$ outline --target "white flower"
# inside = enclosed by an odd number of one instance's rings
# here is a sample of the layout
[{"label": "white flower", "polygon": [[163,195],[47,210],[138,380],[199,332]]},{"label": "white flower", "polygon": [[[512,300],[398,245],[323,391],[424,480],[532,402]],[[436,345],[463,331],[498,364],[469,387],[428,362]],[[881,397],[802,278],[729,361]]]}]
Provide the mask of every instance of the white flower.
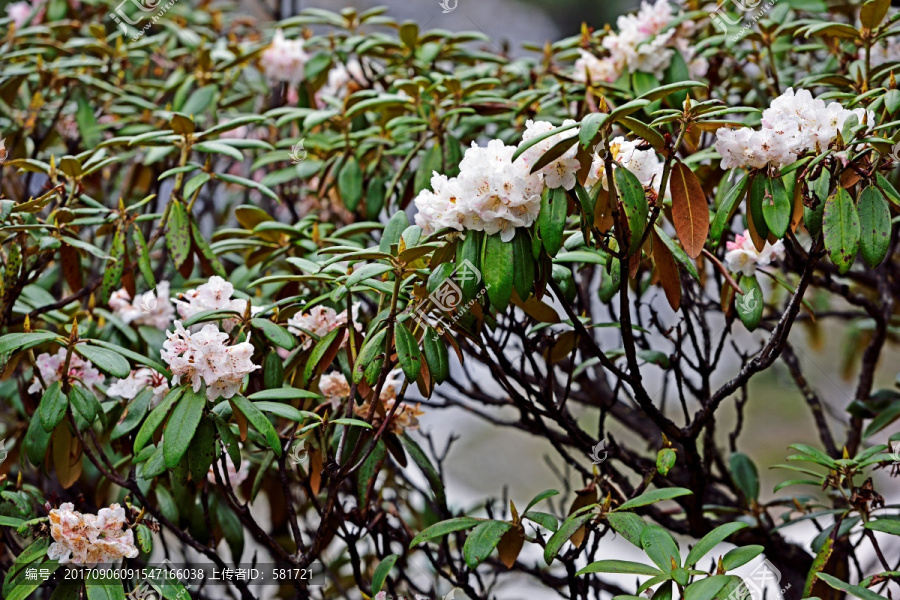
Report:
[{"label": "white flower", "polygon": [[207,475],[208,481],[213,484],[217,484],[214,468],[218,470],[219,475],[224,483],[230,483],[233,488],[237,488],[245,481],[249,474],[249,461],[245,460],[241,460],[241,465],[240,469],[236,469],[233,461],[230,456],[226,452],[225,458],[227,473],[227,479],[222,469],[221,461],[218,459],[211,465]]},{"label": "white flower", "polygon": [[161,281],[154,290],[149,291],[135,299],[133,303],[127,291],[123,288],[113,293],[109,301],[109,305],[117,316],[127,324],[145,325],[163,330],[169,326],[175,315],[174,308],[169,297],[169,281]]},{"label": "white flower", "polygon": [[500,233],[503,241],[512,241],[516,227],[529,227],[537,217],[540,210],[540,199],[543,188],[543,178],[540,173],[530,174],[529,169],[521,158],[513,164],[512,157],[517,148],[505,145],[499,140],[491,140],[486,147],[480,147],[475,144],[467,150],[460,164],[460,176],[449,180],[435,174],[436,192],[425,190],[416,198],[416,204],[420,211],[416,218],[417,223],[427,234],[443,227],[483,231],[489,235]]},{"label": "white flower", "polygon": [[148,405],[153,409],[165,396],[169,390],[169,385],[164,376],[153,369],[141,368],[131,372],[127,378],[116,380],[107,390],[107,396],[124,398],[130,400],[135,398],[144,388],[152,388],[153,394]]},{"label": "white flower", "polygon": [[343,374],[336,372],[323,375],[319,381],[319,389],[327,402],[331,404],[333,410],[337,410],[342,401],[349,397],[351,389],[349,384]]},{"label": "white flower", "polygon": [[[539,172],[544,175],[544,182],[550,189],[562,188],[569,190],[574,189],[576,182],[576,175],[581,165],[576,158],[577,144],[559,158],[542,168]],[[529,172],[545,153],[562,141],[577,135],[577,128],[565,132],[559,133],[543,140],[525,151],[520,158],[524,163]],[[522,139],[523,144],[534,138],[550,131],[556,127],[549,122],[528,120],[526,124],[526,129]],[[575,125],[575,120],[565,120],[562,126]]]},{"label": "white flower", "polygon": [[[347,311],[338,312],[329,307],[319,305],[313,308],[307,313],[294,315],[287,322],[289,331],[300,338],[302,347],[305,350],[312,346],[316,338],[322,337],[338,327],[347,323]],[[353,315],[357,330],[361,330],[361,325],[357,319],[359,303],[354,303],[353,308]]]},{"label": "white flower", "polygon": [[[61,380],[65,365],[67,350],[62,348],[54,355],[45,352],[36,358],[36,366],[46,385],[49,386],[53,383]],[[70,358],[68,373],[69,378],[78,379],[89,389],[104,382],[105,378],[98,370],[94,368],[91,362],[83,360],[79,355],[73,352]],[[36,376],[28,389],[29,393],[41,392],[43,388],[39,379]]]},{"label": "white flower", "polygon": [[[629,141],[620,136],[612,140],[609,147],[609,151],[613,158],[634,174],[644,187],[654,189],[658,194],[664,166],[653,149],[643,150],[637,148],[642,144],[637,141]],[[600,154],[595,154],[593,160],[591,169],[586,180],[586,185],[591,186],[601,181],[604,189],[608,189],[604,160]],[[614,164],[613,171],[618,167]]]},{"label": "white flower", "polygon": [[767,242],[761,252],[757,251],[752,241],[749,230],[745,230],[743,235],[738,234],[734,242],[727,242],[726,247],[725,262],[728,269],[735,273],[739,272],[746,276],[751,276],[755,273],[757,266],[767,266],[777,259],[782,259],[785,252],[783,242],[779,239],[774,245]]},{"label": "white flower", "polygon": [[113,504],[108,508],[101,509],[97,515],[75,512],[73,503],[64,503],[57,509],[50,510],[51,535],[54,541],[47,550],[47,556],[52,560],[58,560],[60,564],[72,563],[77,564],[107,564],[118,562],[122,557],[133,558],[138,557],[139,552],[134,543],[132,530],[122,530],[125,523],[125,511],[119,504]]},{"label": "white flower", "polygon": [[253,347],[249,340],[231,346],[227,346],[228,334],[219,331],[215,325],[207,324],[199,332],[193,333],[185,329],[179,321],[175,321],[175,332],[166,331],[168,339],[164,342],[161,354],[173,373],[172,386],[179,385],[182,379],[190,381],[195,392],[199,391],[204,382],[207,386],[207,396],[210,401],[220,397],[230,398],[239,392],[245,376],[261,367],[252,363]]},{"label": "white flower", "polygon": [[782,95],[772,101],[771,105],[762,113],[761,128],[758,132],[748,129],[730,130],[723,128],[717,131],[716,149],[723,158],[722,165],[724,169],[749,167],[760,168],[770,165],[781,167],[795,162],[797,158],[808,152],[821,153],[832,144],[848,119],[855,115],[860,124],[871,126],[875,121],[874,112],[861,109],[847,110],[835,101],[827,105],[820,99],[814,99],[808,90],[788,88]]},{"label": "white flower", "polygon": [[574,65],[573,79],[577,81],[587,82],[589,78],[592,83],[603,82],[611,83],[618,79],[621,74],[619,68],[616,63],[612,58],[605,58],[601,59],[584,50],[579,50],[579,56]]},{"label": "white flower", "polygon": [[[235,289],[232,284],[218,276],[212,276],[205,284],[181,294],[179,299],[174,301],[181,319],[187,319],[199,313],[209,311],[232,311],[241,315],[245,314],[248,301],[240,299],[231,299]],[[230,332],[237,322],[237,318],[223,319],[223,327],[226,332]],[[251,314],[260,309],[251,307]]]},{"label": "white flower", "polygon": [[278,29],[270,45],[261,53],[260,60],[266,77],[271,81],[276,82],[281,81],[290,83],[295,85],[305,79],[305,65],[310,56],[304,51],[304,44],[302,40],[286,40],[282,30]]},{"label": "white flower", "polygon": [[320,90],[321,95],[341,99],[345,97],[351,86],[350,84],[355,82],[359,84],[366,81],[366,77],[360,62],[356,59],[352,59],[347,62],[346,66],[340,62],[329,71],[327,83]]}]

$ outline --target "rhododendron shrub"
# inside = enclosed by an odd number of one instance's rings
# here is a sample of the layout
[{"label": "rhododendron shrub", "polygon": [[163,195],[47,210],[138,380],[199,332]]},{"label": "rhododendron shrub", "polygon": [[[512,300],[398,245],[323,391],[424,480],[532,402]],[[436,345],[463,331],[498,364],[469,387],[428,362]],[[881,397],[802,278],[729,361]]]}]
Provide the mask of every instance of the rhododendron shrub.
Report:
[{"label": "rhododendron shrub", "polygon": [[[607,27],[588,16],[579,35],[536,46],[516,39],[513,59],[483,35],[396,21],[384,10],[303,11],[266,24],[208,3],[175,3],[156,18],[151,6],[49,0],[10,3],[0,25],[0,476],[0,598],[352,598],[427,597],[700,600],[747,597],[887,600],[898,596],[900,412],[897,372],[900,92],[897,88],[899,18],[886,0],[703,4],[695,0],[645,2]],[[264,575],[206,582],[193,567]],[[479,491],[462,484],[459,472],[483,482]]]}]

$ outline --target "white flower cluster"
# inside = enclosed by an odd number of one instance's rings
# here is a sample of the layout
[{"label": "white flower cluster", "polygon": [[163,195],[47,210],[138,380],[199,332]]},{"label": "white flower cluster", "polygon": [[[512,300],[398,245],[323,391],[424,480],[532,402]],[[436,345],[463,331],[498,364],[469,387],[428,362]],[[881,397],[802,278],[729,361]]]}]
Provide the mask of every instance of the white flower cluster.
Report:
[{"label": "white flower cluster", "polygon": [[467,150],[461,163],[459,177],[451,178],[435,173],[431,181],[433,190],[423,190],[414,201],[419,211],[415,221],[427,234],[445,228],[483,231],[489,235],[500,233],[504,242],[512,240],[516,227],[529,227],[539,215],[544,182],[541,173],[530,174],[530,169],[522,158],[512,162],[516,147],[505,145],[501,140],[491,140],[485,148],[474,145]]},{"label": "white flower cluster", "polygon": [[231,346],[227,345],[229,335],[219,331],[215,325],[207,324],[198,332],[193,333],[185,329],[179,321],[175,321],[175,332],[166,331],[168,339],[164,342],[161,356],[169,366],[173,374],[172,386],[179,385],[182,379],[191,382],[195,392],[199,391],[204,382],[207,386],[207,396],[209,400],[215,400],[220,397],[230,398],[239,392],[244,376],[261,367],[252,363],[253,347],[249,340]]},{"label": "white flower cluster", "polygon": [[327,403],[331,405],[332,410],[337,410],[343,400],[349,397],[351,388],[344,375],[339,372],[335,372],[322,375],[319,381],[319,388],[320,392],[324,397]]},{"label": "white flower cluster", "polygon": [[139,552],[135,545],[132,529],[122,530],[125,523],[125,510],[118,504],[113,504],[108,508],[101,509],[97,515],[75,512],[73,503],[63,503],[58,509],[50,510],[51,535],[54,541],[46,552],[50,560],[58,560],[60,564],[72,563],[77,564],[109,564],[117,562],[123,557],[134,558],[138,556]]},{"label": "white flower cluster", "polygon": [[580,81],[605,82],[613,82],[623,74],[639,71],[653,74],[658,78],[662,78],[676,51],[680,53],[689,66],[691,78],[703,77],[709,65],[705,59],[696,57],[688,37],[693,31],[692,24],[688,22],[664,31],[674,20],[673,5],[667,0],[658,0],[654,3],[644,1],[636,14],[621,15],[617,20],[618,32],[610,32],[603,40],[603,45],[609,52],[609,56],[601,59],[583,50],[575,64],[573,78]]},{"label": "white flower cluster", "polygon": [[762,128],[758,131],[746,128],[733,130],[721,127],[717,132],[716,149],[723,158],[721,165],[723,169],[750,167],[761,168],[771,165],[781,167],[795,162],[798,157],[810,151],[820,153],[830,146],[849,117],[854,114],[861,124],[873,125],[875,121],[875,113],[863,109],[847,110],[835,101],[827,105],[820,99],[814,99],[808,90],[788,88],[782,95],[775,99],[762,115]]},{"label": "white flower cluster", "polygon": [[[300,338],[302,349],[307,349],[312,346],[316,338],[320,338],[342,325],[348,324],[346,309],[339,313],[332,308],[319,305],[312,308],[309,313],[296,314],[287,321],[289,331]],[[354,303],[353,308],[353,315],[357,330],[361,330],[361,325],[358,320],[359,303]]]},{"label": "white flower cluster", "polygon": [[[232,284],[218,276],[211,276],[207,283],[179,295],[179,299],[175,301],[179,315],[183,319],[187,319],[199,313],[209,311],[232,311],[242,315],[246,312],[248,301],[241,299],[231,299],[235,289]],[[237,318],[223,319],[223,327],[226,332],[230,332],[237,322]],[[258,313],[259,308],[251,307],[251,314],[255,309]]]},{"label": "white flower cluster", "polygon": [[273,82],[286,82],[295,85],[304,80],[305,76],[305,66],[309,57],[304,48],[303,40],[286,40],[282,31],[278,28],[271,43],[260,55],[260,61],[267,79]]},{"label": "white flower cluster", "polygon": [[174,319],[175,312],[169,297],[169,281],[161,281],[154,290],[149,291],[132,301],[129,293],[123,288],[113,293],[110,298],[109,305],[117,316],[127,324],[145,325],[162,330],[166,329]]},{"label": "white flower cluster", "polygon": [[[538,171],[543,175],[546,186],[552,189],[563,188],[567,190],[574,189],[576,182],[576,175],[580,167],[580,162],[576,159],[577,143],[563,155]],[[561,141],[578,135],[578,129],[571,130],[556,134],[539,142],[522,153],[520,158],[529,171],[540,159],[543,155]],[[552,130],[556,127],[549,122],[528,120],[522,140],[523,144],[528,141]],[[562,125],[567,126],[576,124],[574,120],[565,120]]]},{"label": "white flower cluster", "polygon": [[[62,348],[54,355],[45,352],[36,358],[36,366],[44,383],[48,386],[62,379],[66,360],[67,350]],[[83,360],[80,356],[73,352],[70,358],[68,370],[69,379],[78,379],[89,389],[104,382],[105,378],[98,370],[94,368],[91,362]],[[36,375],[27,393],[39,392],[44,389]]]},{"label": "white flower cluster", "polygon": [[[629,141],[620,136],[613,139],[609,145],[609,151],[613,159],[634,174],[645,188],[652,188],[658,193],[661,182],[664,165],[653,149],[640,150],[641,141]],[[602,183],[604,189],[608,189],[608,185],[605,168],[605,162],[603,157],[599,152],[594,155],[591,169],[585,182],[587,186],[594,186],[598,181]],[[617,169],[615,163],[612,168]]]},{"label": "white flower cluster", "polygon": [[149,404],[151,410],[163,399],[170,389],[168,383],[163,375],[152,369],[146,368],[141,368],[132,371],[127,378],[116,380],[107,390],[107,395],[111,397],[118,397],[130,400],[134,399],[142,390],[149,387],[154,391]]},{"label": "white flower cluster", "polygon": [[774,245],[767,242],[760,253],[754,245],[748,229],[741,235],[737,235],[734,242],[726,242],[725,262],[728,269],[735,273],[739,272],[746,276],[753,276],[758,266],[767,266],[775,260],[779,260],[784,257],[785,251],[783,242],[779,239]]}]

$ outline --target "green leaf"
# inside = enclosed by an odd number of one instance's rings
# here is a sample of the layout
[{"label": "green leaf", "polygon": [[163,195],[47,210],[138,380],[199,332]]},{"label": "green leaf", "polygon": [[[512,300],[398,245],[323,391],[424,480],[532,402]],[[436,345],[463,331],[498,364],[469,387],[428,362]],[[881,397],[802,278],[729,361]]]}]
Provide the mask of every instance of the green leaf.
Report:
[{"label": "green leaf", "polygon": [[468,567],[473,570],[491,554],[504,534],[512,527],[511,523],[500,521],[487,521],[479,524],[468,536],[463,547],[463,556]]},{"label": "green leaf", "polygon": [[744,293],[740,296],[736,296],[735,301],[735,306],[740,320],[749,331],[754,331],[759,325],[762,318],[764,307],[764,303],[762,295],[762,290],[756,277],[754,276],[742,276],[739,283],[741,289]]},{"label": "green leaf", "polygon": [[754,175],[750,184],[749,195],[749,205],[750,213],[748,217],[751,221],[760,237],[764,239],[768,237],[769,230],[763,212],[763,205],[767,191],[767,178],[761,174]]},{"label": "green leaf", "polygon": [[824,573],[818,573],[818,578],[823,580],[832,588],[846,592],[853,596],[862,600],[889,600],[885,597],[866,588],[844,582],[831,575]]},{"label": "green leaf", "polygon": [[749,527],[746,523],[736,522],[722,525],[714,529],[708,533],[696,543],[690,551],[685,561],[685,568],[693,567],[703,557],[715,548],[715,546],[722,542],[737,531]]},{"label": "green leaf", "polygon": [[56,427],[65,418],[68,401],[66,394],[61,391],[62,383],[58,381],[51,384],[44,393],[42,397],[38,408],[41,424],[46,432],[52,432]]},{"label": "green leaf", "polygon": [[[238,161],[242,161],[244,157],[240,151],[229,144],[217,141],[206,141],[194,145],[193,148],[200,152],[223,155]],[[187,193],[186,196],[190,197]]]},{"label": "green leaf", "polygon": [[0,355],[7,354],[18,351],[29,349],[59,338],[57,334],[50,332],[35,332],[31,333],[11,333],[0,337]]},{"label": "green leaf", "polygon": [[104,417],[102,408],[98,400],[94,394],[80,385],[74,384],[70,387],[68,397],[70,402],[75,410],[91,425],[98,416]]},{"label": "green leaf", "polygon": [[191,252],[191,233],[190,218],[183,203],[174,198],[170,202],[170,212],[166,242],[172,260],[176,268],[180,268],[187,260]]},{"label": "green leaf", "polygon": [[528,519],[539,524],[550,531],[555,532],[558,528],[558,519],[553,515],[548,513],[537,511],[525,511],[522,516],[524,519]]},{"label": "green leaf", "polygon": [[74,347],[74,351],[86,360],[90,361],[94,366],[108,374],[120,378],[127,378],[131,372],[131,368],[129,362],[121,355],[109,349],[83,344],[79,344]]},{"label": "green leaf", "polygon": [[410,543],[409,548],[411,549],[422,543],[436,538],[440,538],[450,533],[467,529],[474,527],[481,523],[486,522],[482,519],[478,519],[470,517],[458,517],[443,521],[428,527],[417,535]]},{"label": "green leaf", "polygon": [[588,148],[607,119],[609,115],[606,113],[590,113],[581,121],[579,132],[579,139],[581,144],[584,148]]},{"label": "green leaf", "polygon": [[523,228],[518,228],[516,234],[512,241],[513,251],[513,280],[514,288],[520,299],[527,300],[531,294],[534,286],[535,274],[535,261],[532,252],[532,243],[531,238],[527,230]]},{"label": "green leaf", "polygon": [[869,267],[874,268],[883,261],[889,249],[891,238],[891,217],[887,202],[878,189],[873,186],[867,186],[859,196],[858,212],[860,225],[860,250],[864,260]]},{"label": "green leaf", "polygon": [[236,437],[222,417],[215,412],[211,411],[209,415],[218,432],[222,444],[234,464],[236,469],[239,469],[241,464],[241,455],[239,443]]},{"label": "green leaf", "polygon": [[738,568],[754,559],[764,551],[764,547],[759,545],[750,545],[742,547],[735,548],[726,553],[722,559],[723,567],[726,571]]},{"label": "green leaf", "polygon": [[724,575],[713,575],[694,582],[685,589],[684,600],[712,600],[715,598],[721,598],[720,591],[732,580],[732,576]]},{"label": "green leaf", "polygon": [[277,456],[281,456],[282,450],[280,440],[277,432],[268,419],[260,410],[244,397],[239,395],[234,395],[230,400],[244,415],[253,427],[264,436],[270,448],[274,451]]},{"label": "green leaf", "polygon": [[559,495],[559,491],[555,489],[549,489],[545,490],[537,495],[530,501],[526,507],[524,512],[528,512],[534,506],[546,499],[552,497]]},{"label": "green leaf", "polygon": [[597,507],[593,504],[582,508],[572,514],[561,524],[559,528],[548,540],[544,550],[544,559],[547,564],[551,564],[561,548],[584,524],[595,516],[593,509]]},{"label": "green leaf", "polygon": [[577,572],[575,576],[591,573],[600,573],[629,574],[655,576],[663,575],[665,573],[654,567],[636,562],[620,560],[601,560],[590,564]]},{"label": "green leaf", "polygon": [[306,390],[290,387],[277,388],[262,391],[249,395],[248,399],[252,401],[269,400],[289,401],[297,399],[304,399],[309,398],[318,399],[322,397],[320,394]]},{"label": "green leaf", "polygon": [[[710,245],[714,248],[718,247],[723,233],[740,203],[746,195],[749,179],[747,176],[742,176],[739,182],[732,188],[728,192],[719,206],[710,228]],[[725,180],[719,185],[725,185]]]},{"label": "green leaf", "polygon": [[320,370],[328,366],[320,364],[326,356],[334,343],[339,343],[338,336],[342,339],[346,331],[342,328],[335,328],[319,340],[314,347],[307,361],[304,371],[304,381],[310,381],[315,373],[320,372]]},{"label": "green leaf", "polygon": [[185,390],[181,399],[175,407],[165,429],[163,440],[163,448],[166,467],[172,469],[178,464],[190,445],[201,419],[207,400],[206,395],[202,389],[196,392],[190,387]]},{"label": "green leaf", "polygon": [[359,352],[352,376],[353,383],[359,383],[363,378],[367,369],[371,366],[378,356],[383,355],[385,340],[387,329],[384,329],[374,334],[368,336]]},{"label": "green leaf", "polygon": [[391,554],[384,558],[375,569],[372,580],[372,592],[376,594],[380,592],[389,573],[399,557],[397,554]]},{"label": "green leaf", "polygon": [[677,263],[690,275],[699,282],[699,274],[694,264],[680,245],[675,243],[665,232],[661,227],[655,224],[655,232],[666,247],[672,254]]},{"label": "green leaf", "polygon": [[50,441],[51,437],[51,432],[46,431],[43,426],[43,422],[38,413],[37,418],[33,417],[31,419],[25,436],[24,443],[25,451],[29,461],[34,465],[39,467],[43,464]]},{"label": "green leaf", "polygon": [[[568,199],[564,189],[559,188],[554,190],[545,190],[542,196],[540,213],[537,220],[541,239],[548,254],[552,257],[556,256],[562,246],[567,215]],[[487,262],[482,261],[483,265],[487,266]]]},{"label": "green leaf", "polygon": [[437,501],[443,506],[446,502],[446,497],[444,485],[439,472],[431,463],[426,454],[416,442],[406,433],[400,436],[401,443],[407,452],[425,476],[429,483]]},{"label": "green leaf", "polygon": [[267,339],[277,346],[289,350],[293,349],[295,342],[295,337],[284,328],[273,322],[267,319],[259,318],[254,318],[250,320],[252,326],[262,331]]},{"label": "green leaf", "polygon": [[635,508],[674,498],[694,494],[690,490],[683,488],[663,488],[646,492],[626,502],[613,510],[618,511],[629,510]]},{"label": "green leaf", "polygon": [[157,285],[153,272],[148,249],[146,241],[139,227],[134,226],[132,235],[134,244],[137,254],[138,267],[145,282],[149,288],[154,289]]},{"label": "green leaf", "polygon": [[402,369],[408,380],[415,381],[419,375],[421,367],[421,355],[417,340],[404,323],[397,323],[395,327],[396,340],[395,341],[399,362]]},{"label": "green leaf", "polygon": [[645,525],[645,521],[639,516],[630,512],[610,512],[604,516],[611,528],[628,541],[639,548],[641,547],[641,533]]},{"label": "green leaf", "polygon": [[649,208],[643,186],[634,174],[627,169],[620,167],[614,170],[614,178],[627,221],[628,228],[629,254],[634,256],[640,249],[642,236],[647,223]]},{"label": "green leaf", "polygon": [[765,179],[766,192],[762,204],[762,210],[763,216],[770,233],[779,239],[784,237],[789,226],[793,208],[791,199],[788,195],[781,178],[776,175]]},{"label": "green leaf", "polygon": [[664,448],[658,451],[656,463],[658,472],[663,476],[667,476],[672,467],[676,464],[677,459],[677,455],[674,449],[670,448]]},{"label": "green leaf", "polygon": [[890,0],[867,0],[861,7],[859,15],[860,22],[864,28],[875,29],[883,21],[886,16],[891,4]]},{"label": "green leaf", "polygon": [[392,265],[376,264],[368,264],[357,269],[349,276],[345,282],[345,285],[349,288],[356,285],[361,282],[374,277],[379,277],[385,273],[393,270]]},{"label": "green leaf", "polygon": [[338,184],[340,192],[344,205],[349,211],[354,212],[358,206],[363,194],[363,175],[362,170],[355,156],[350,156],[340,171],[338,178]]},{"label": "green leaf", "polygon": [[504,312],[509,304],[513,287],[514,252],[512,243],[504,242],[501,238],[501,234],[497,233],[486,237],[481,260],[484,282],[487,287],[487,294],[493,307],[499,312]]},{"label": "green leaf", "polygon": [[234,184],[250,188],[258,191],[264,195],[278,202],[280,202],[278,195],[267,186],[253,180],[225,173],[215,173],[214,177],[221,180]]},{"label": "green leaf", "polygon": [[900,536],[900,521],[892,519],[879,518],[881,519],[865,522],[864,527],[871,530],[887,533],[894,535]]},{"label": "green leaf", "polygon": [[383,253],[391,253],[391,246],[399,243],[402,234],[409,225],[408,217],[404,211],[398,211],[391,218],[385,228],[379,244],[379,250]]},{"label": "green leaf", "polygon": [[206,480],[208,472],[216,457],[215,436],[216,428],[210,418],[203,417],[197,427],[188,451],[188,467],[193,481],[199,485],[202,481]]},{"label": "green leaf", "polygon": [[737,452],[731,455],[729,461],[732,479],[735,485],[740,489],[744,496],[749,501],[758,501],[760,490],[759,475],[756,466],[750,458],[745,454]]},{"label": "green leaf", "polygon": [[429,326],[425,329],[425,333],[423,337],[423,351],[428,368],[432,379],[437,383],[443,383],[449,376],[449,354],[446,345],[436,333],[433,328]]},{"label": "green leaf", "polygon": [[112,240],[110,255],[115,259],[113,263],[105,267],[101,287],[100,300],[103,305],[107,304],[113,292],[119,288],[125,265],[125,250],[124,231],[122,227],[117,227]]},{"label": "green leaf", "polygon": [[643,529],[641,533],[641,544],[643,549],[655,564],[666,573],[672,572],[674,561],[675,567],[680,566],[681,560],[678,545],[669,533],[657,525],[653,524],[647,524]]},{"label": "green leaf", "polygon": [[691,88],[700,87],[706,88],[707,84],[697,81],[682,81],[673,83],[656,88],[640,96],[640,99],[653,101],[664,98],[669,95],[679,92],[683,92]]},{"label": "green leaf", "polygon": [[860,223],[856,208],[848,192],[840,186],[834,195],[829,197],[825,204],[823,222],[825,245],[830,254],[833,263],[837,266],[839,273],[844,274],[850,269],[856,257],[860,240]]}]

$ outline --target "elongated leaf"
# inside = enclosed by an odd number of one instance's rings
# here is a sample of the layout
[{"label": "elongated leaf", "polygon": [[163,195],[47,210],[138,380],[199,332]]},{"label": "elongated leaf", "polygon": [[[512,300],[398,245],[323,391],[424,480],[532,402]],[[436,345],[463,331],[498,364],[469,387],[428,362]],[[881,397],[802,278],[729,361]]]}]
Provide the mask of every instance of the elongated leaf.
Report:
[{"label": "elongated leaf", "polygon": [[672,211],[675,228],[680,242],[689,257],[695,259],[700,255],[709,232],[709,210],[705,194],[697,178],[688,166],[678,160],[672,167],[670,188],[672,197]]},{"label": "elongated leaf", "polygon": [[636,562],[620,560],[602,560],[590,564],[577,572],[576,577],[588,573],[601,573],[630,574],[656,576],[665,574],[655,567]]},{"label": "elongated leaf", "polygon": [[733,482],[744,495],[747,500],[758,500],[760,491],[759,475],[756,466],[750,458],[744,453],[737,452],[730,455],[729,462]]},{"label": "elongated leaf", "polygon": [[624,503],[615,509],[615,511],[622,511],[644,506],[665,500],[692,494],[690,490],[683,488],[665,488],[648,491]]},{"label": "elongated leaf", "polygon": [[266,416],[255,406],[247,399],[239,395],[235,395],[230,400],[235,406],[247,419],[256,430],[263,435],[267,442],[269,447],[274,451],[277,456],[281,456],[282,452],[281,444],[278,434]]},{"label": "elongated leaf", "polygon": [[597,505],[591,505],[585,507],[569,516],[560,526],[558,530],[553,534],[547,542],[544,552],[544,560],[549,565],[557,555],[562,546],[588,521],[594,517],[593,508]]},{"label": "elongated leaf", "polygon": [[740,296],[736,296],[735,301],[735,306],[740,320],[749,331],[754,331],[759,325],[762,318],[764,307],[764,303],[762,295],[762,290],[756,277],[752,276],[748,277],[745,276],[740,279],[739,285],[744,293]]},{"label": "elongated leaf", "polygon": [[191,251],[191,227],[189,216],[183,203],[176,199],[171,199],[168,229],[166,236],[166,241],[169,252],[173,262],[176,268],[180,268],[187,260]]},{"label": "elongated leaf", "polygon": [[375,569],[372,579],[372,592],[376,593],[380,592],[389,573],[399,557],[397,554],[391,554],[384,558]]},{"label": "elongated leaf", "polygon": [[39,404],[38,411],[40,419],[43,429],[47,432],[52,432],[61,421],[65,418],[68,401],[67,395],[61,391],[62,383],[58,381],[51,384],[44,393]]},{"label": "elongated leaf", "polygon": [[410,549],[424,542],[437,538],[441,538],[450,533],[472,528],[486,521],[483,519],[478,519],[470,517],[458,517],[437,523],[427,528],[418,534],[410,543]]},{"label": "elongated leaf", "polygon": [[423,339],[423,353],[430,373],[433,380],[437,383],[441,383],[449,377],[450,370],[449,365],[449,354],[446,346],[443,340],[439,338],[433,328],[427,327]]},{"label": "elongated leaf", "polygon": [[567,196],[562,188],[554,190],[545,190],[542,196],[541,210],[538,216],[538,223],[541,239],[548,254],[552,257],[556,255],[562,247],[568,204]]},{"label": "elongated leaf", "polygon": [[503,241],[499,233],[486,237],[481,262],[483,269],[484,282],[487,287],[487,294],[493,307],[499,312],[505,311],[509,304],[513,287],[514,256],[512,243]]},{"label": "elongated leaf", "polygon": [[206,395],[202,389],[196,392],[192,388],[188,388],[174,409],[166,427],[163,442],[163,451],[166,467],[170,469],[174,468],[182,458],[190,445],[201,419],[207,400]]},{"label": "elongated leaf", "polygon": [[640,548],[641,546],[641,533],[645,525],[644,520],[639,516],[633,513],[627,512],[611,512],[604,516],[614,531],[615,531],[632,544]]},{"label": "elongated leaf", "polygon": [[111,350],[90,345],[84,344],[79,344],[74,347],[75,352],[91,363],[102,371],[119,378],[125,378],[129,376],[131,372],[131,367],[127,360],[121,355]]},{"label": "elongated leaf", "polygon": [[746,523],[735,522],[722,525],[712,530],[697,542],[689,553],[685,561],[685,568],[693,567],[702,558],[708,553],[713,550],[715,546],[722,542],[735,532],[748,527]]},{"label": "elongated leaf", "polygon": [[395,341],[399,360],[401,368],[406,376],[410,381],[414,381],[418,376],[421,366],[421,354],[417,340],[404,323],[397,323],[395,329]]},{"label": "elongated leaf", "polygon": [[766,192],[762,204],[762,213],[767,226],[771,234],[778,238],[782,238],[786,234],[792,214],[793,204],[780,177],[774,177],[766,178]]},{"label": "elongated leaf", "polygon": [[867,265],[873,268],[882,262],[888,251],[891,239],[891,218],[887,202],[878,189],[873,186],[869,186],[862,191],[859,200],[858,210],[860,225],[860,251]]},{"label": "elongated leaf", "polygon": [[642,236],[647,223],[649,208],[643,187],[635,175],[622,166],[614,170],[614,177],[616,185],[627,222],[628,230],[627,238],[629,242],[629,254],[634,255],[640,250]]},{"label": "elongated leaf", "polygon": [[825,204],[823,222],[825,246],[829,252],[832,260],[842,274],[848,272],[854,261],[859,247],[861,229],[856,207],[848,192],[839,186],[835,194],[829,197]]},{"label": "elongated leaf", "polygon": [[833,576],[825,573],[818,573],[818,578],[824,581],[833,588],[844,591],[861,600],[889,600],[885,597],[866,588],[844,582]]},{"label": "elongated leaf", "polygon": [[[746,195],[749,182],[749,177],[743,176],[737,184],[731,188],[720,204],[712,223],[709,236],[711,247],[716,248],[719,244],[722,236],[731,218],[742,200]],[[724,180],[721,185],[725,185]]]},{"label": "elongated leaf", "polygon": [[50,332],[35,332],[31,333],[11,333],[0,337],[0,355],[28,349],[59,338],[57,334]]},{"label": "elongated leaf", "polygon": [[491,552],[495,549],[503,536],[512,526],[509,522],[497,521],[485,521],[476,526],[466,539],[463,548],[463,555],[468,568],[474,569],[489,556]]}]

